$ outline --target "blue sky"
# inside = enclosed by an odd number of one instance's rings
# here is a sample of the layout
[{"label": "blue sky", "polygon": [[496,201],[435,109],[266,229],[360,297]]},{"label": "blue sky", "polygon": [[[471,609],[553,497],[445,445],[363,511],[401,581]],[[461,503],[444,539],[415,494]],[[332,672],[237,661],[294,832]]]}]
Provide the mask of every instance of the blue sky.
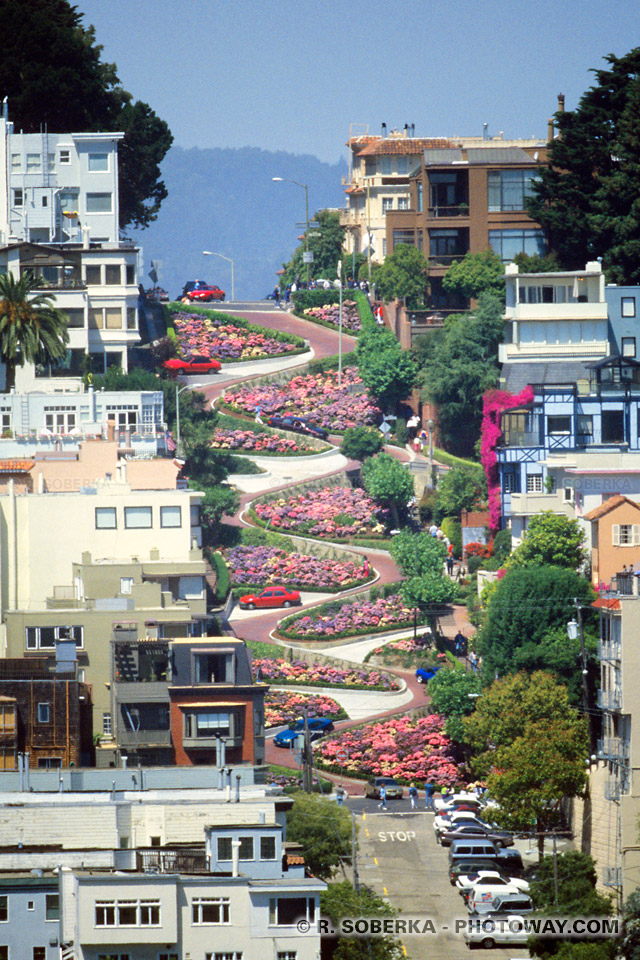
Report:
[{"label": "blue sky", "polygon": [[555,111],[557,93],[564,92],[569,110],[592,81],[589,68],[604,66],[602,57],[610,52],[620,56],[640,44],[640,7],[637,0],[562,0],[331,0],[318,4],[311,0],[74,0],[86,24],[94,23],[105,60],[117,62],[122,83],[136,98],[148,102],[169,125],[178,144],[185,147],[254,147],[313,155],[332,163],[344,155],[350,124],[358,124],[357,132],[379,133],[381,121],[392,127],[414,122],[417,136],[480,135],[485,121],[492,136],[504,131],[505,137],[546,136],[547,118]]}]

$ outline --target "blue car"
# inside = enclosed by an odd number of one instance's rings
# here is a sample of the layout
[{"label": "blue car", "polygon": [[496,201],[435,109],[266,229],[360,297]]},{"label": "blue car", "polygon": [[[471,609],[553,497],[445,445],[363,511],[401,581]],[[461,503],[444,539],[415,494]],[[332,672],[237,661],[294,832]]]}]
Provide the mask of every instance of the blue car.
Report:
[{"label": "blue car", "polygon": [[287,729],[275,735],[273,739],[274,745],[284,748],[288,748],[292,746],[300,735],[300,731]]},{"label": "blue car", "polygon": [[[334,724],[330,718],[316,717],[308,719],[308,727],[310,731],[320,731],[324,733],[331,732],[334,728]],[[304,720],[298,720],[295,725],[295,730],[298,731],[304,730]]]},{"label": "blue car", "polygon": [[419,683],[426,683],[436,675],[436,674],[441,668],[440,666],[436,666],[431,668],[418,668],[415,673],[415,675]]}]

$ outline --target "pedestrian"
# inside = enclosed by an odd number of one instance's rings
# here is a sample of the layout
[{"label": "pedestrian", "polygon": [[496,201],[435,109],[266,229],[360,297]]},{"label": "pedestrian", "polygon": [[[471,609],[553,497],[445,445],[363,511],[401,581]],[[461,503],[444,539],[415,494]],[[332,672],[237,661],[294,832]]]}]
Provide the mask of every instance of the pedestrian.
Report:
[{"label": "pedestrian", "polygon": [[281,295],[280,293],[280,289],[278,285],[276,285],[274,289],[274,299],[276,303],[276,305],[280,306],[280,299]]},{"label": "pedestrian", "polygon": [[477,656],[474,651],[470,651],[468,655],[468,659],[471,666],[472,671],[477,672],[478,668],[478,660]]},{"label": "pedestrian", "polygon": [[379,791],[380,802],[377,807],[387,811],[386,800],[386,789],[384,784],[380,784]]},{"label": "pedestrian", "polygon": [[365,555],[363,566],[363,570],[365,578],[368,579],[370,574],[371,570],[370,564],[368,559]]},{"label": "pedestrian", "polygon": [[466,639],[464,635],[459,631],[454,638],[455,650],[456,656],[464,655],[466,647]]},{"label": "pedestrian", "polygon": [[433,810],[433,795],[435,791],[435,785],[431,783],[425,783],[425,810]]},{"label": "pedestrian", "polygon": [[454,562],[454,558],[452,553],[447,554],[446,562],[447,572],[449,577],[453,577]]},{"label": "pedestrian", "polygon": [[420,449],[423,453],[424,447],[427,443],[428,439],[426,431],[422,429],[419,435],[420,441]]},{"label": "pedestrian", "polygon": [[342,806],[344,802],[346,796],[346,792],[342,786],[338,786],[336,793],[336,798],[338,806]]},{"label": "pedestrian", "polygon": [[430,526],[429,530],[429,534],[433,537],[435,538],[437,535],[438,529],[439,529],[437,525],[434,521]]},{"label": "pedestrian", "polygon": [[420,452],[420,439],[418,434],[417,433],[413,440],[414,450],[416,454]]},{"label": "pedestrian", "polygon": [[411,809],[416,809],[417,807],[418,791],[414,782],[411,782],[409,789],[409,795],[411,803]]},{"label": "pedestrian", "polygon": [[263,423],[261,416],[261,409],[260,405],[256,405],[255,410],[255,422],[259,423]]},{"label": "pedestrian", "polygon": [[436,532],[436,537],[439,541],[443,541],[445,534],[439,526]]},{"label": "pedestrian", "polygon": [[291,287],[292,286],[288,285],[285,289],[285,304],[287,304],[290,302],[291,292]]}]

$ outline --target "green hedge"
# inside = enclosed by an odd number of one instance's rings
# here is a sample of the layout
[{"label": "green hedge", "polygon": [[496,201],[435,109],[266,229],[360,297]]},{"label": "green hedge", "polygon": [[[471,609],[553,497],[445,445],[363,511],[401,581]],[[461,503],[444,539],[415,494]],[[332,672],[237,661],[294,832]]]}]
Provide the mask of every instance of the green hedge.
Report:
[{"label": "green hedge", "polygon": [[298,290],[291,295],[291,300],[295,309],[301,313],[310,308],[339,303],[340,297],[340,291],[337,289],[314,289],[312,290]]},{"label": "green hedge", "polygon": [[[337,370],[339,365],[339,359],[338,355],[332,355],[327,357],[311,360],[308,365],[308,373],[314,375],[328,371]],[[357,356],[356,351],[350,351],[342,355],[342,368],[344,369],[348,367],[357,365]]]},{"label": "green hedge", "polygon": [[479,468],[481,466],[478,462],[457,457],[440,448],[434,447],[433,452],[434,461],[435,460],[451,467],[459,466]]},{"label": "green hedge", "polygon": [[224,560],[220,553],[209,550],[207,550],[207,557],[211,565],[215,570],[217,574],[217,579],[215,603],[223,603],[230,589],[230,577],[228,569]]}]

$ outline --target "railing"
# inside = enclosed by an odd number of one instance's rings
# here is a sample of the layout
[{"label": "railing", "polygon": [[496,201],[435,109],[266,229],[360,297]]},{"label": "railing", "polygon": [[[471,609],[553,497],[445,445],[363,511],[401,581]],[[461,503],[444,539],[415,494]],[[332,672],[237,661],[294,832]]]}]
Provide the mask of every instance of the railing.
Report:
[{"label": "railing", "polygon": [[602,881],[604,886],[611,887],[622,887],[623,881],[622,867],[604,867]]},{"label": "railing", "polygon": [[618,688],[613,690],[598,690],[597,695],[597,704],[599,708],[606,710],[615,710],[620,709],[622,701],[621,691]]},{"label": "railing", "polygon": [[136,850],[136,870],[142,872],[175,873],[208,873],[205,851],[200,848],[162,849],[153,848]]},{"label": "railing", "polygon": [[612,579],[611,586],[613,592],[620,596],[638,596],[638,579],[636,575],[632,573],[626,574],[616,574]]},{"label": "railing", "polygon": [[469,206],[466,202],[451,206],[433,206],[428,208],[428,216],[431,218],[445,218],[452,217],[469,216]]},{"label": "railing", "polygon": [[621,659],[621,645],[619,641],[611,641],[607,642],[599,641],[597,649],[597,655],[599,659],[616,661]]},{"label": "railing", "polygon": [[610,779],[605,783],[604,790],[605,799],[610,801],[617,802],[620,800],[621,792],[621,785],[618,780]]},{"label": "railing", "polygon": [[604,759],[610,759],[614,760],[625,759],[629,758],[629,753],[630,745],[628,740],[618,737],[612,737],[610,738],[604,738],[597,741],[597,756]]},{"label": "railing", "polygon": [[448,266],[452,264],[454,260],[461,260],[465,255],[467,251],[461,251],[453,254],[436,254],[429,256],[428,261],[429,267]]}]

